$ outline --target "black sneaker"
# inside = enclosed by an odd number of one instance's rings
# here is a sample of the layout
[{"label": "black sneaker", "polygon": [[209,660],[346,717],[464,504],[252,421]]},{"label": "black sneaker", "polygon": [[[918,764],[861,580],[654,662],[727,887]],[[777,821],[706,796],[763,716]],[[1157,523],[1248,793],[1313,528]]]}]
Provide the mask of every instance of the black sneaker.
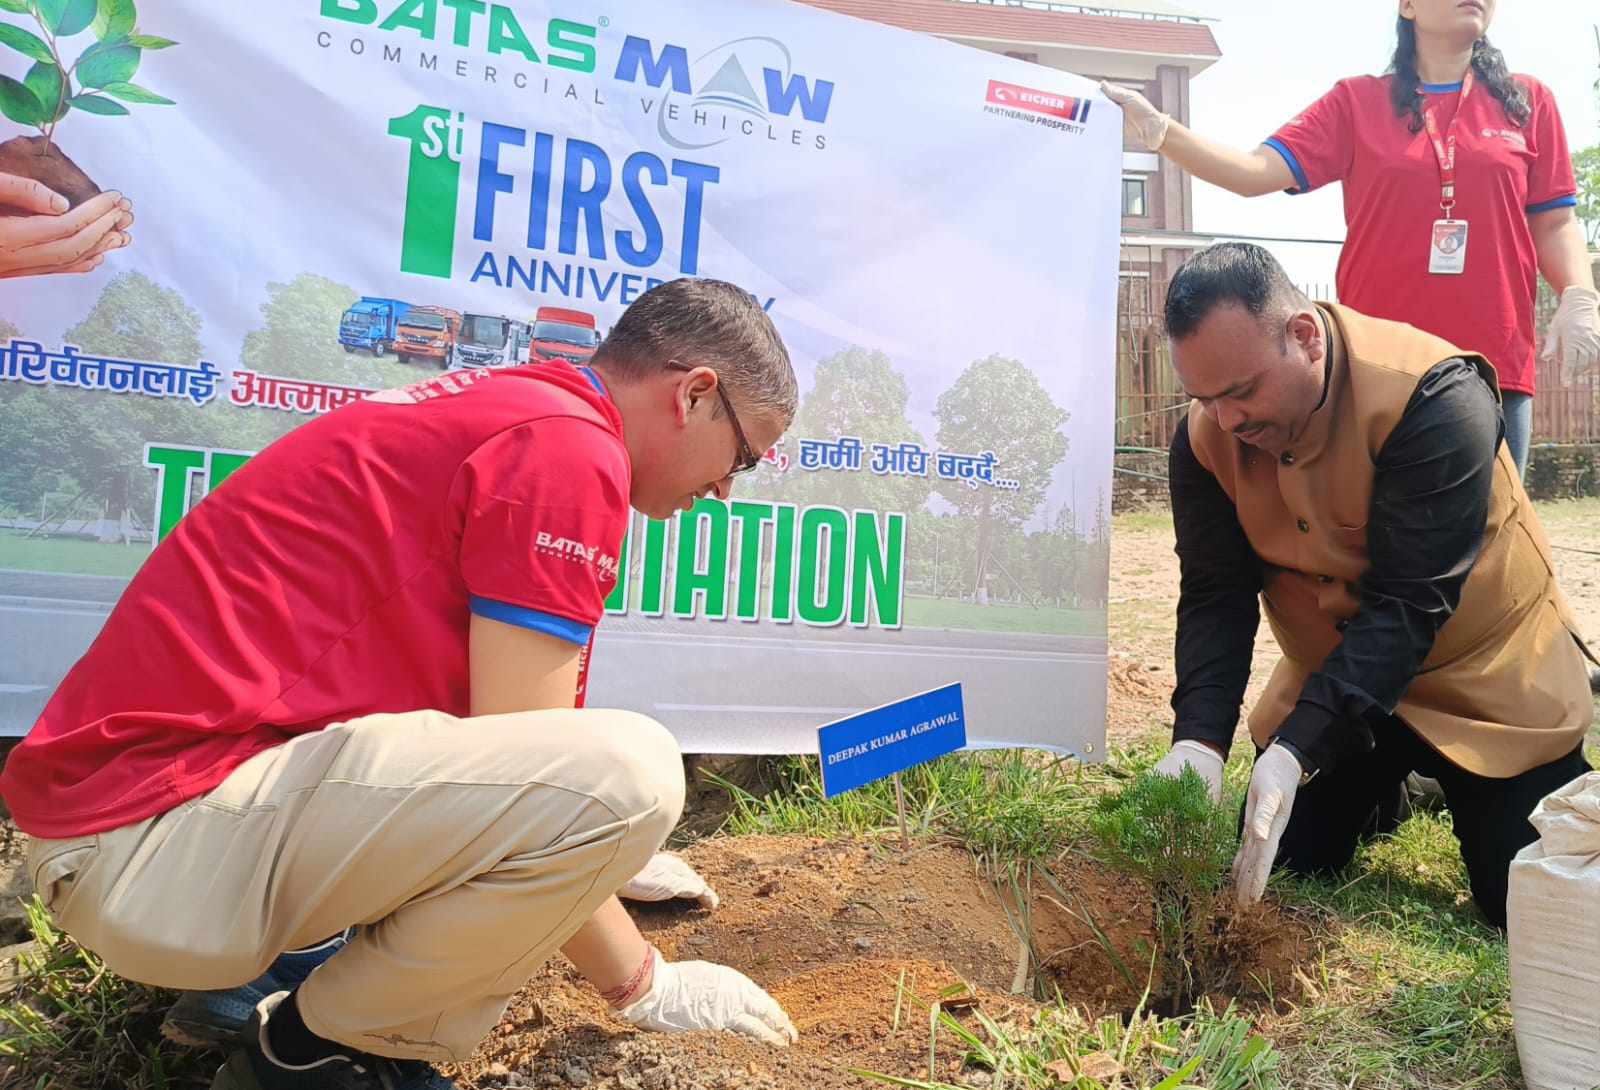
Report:
[{"label": "black sneaker", "polygon": [[210,1090],[454,1090],[455,1084],[424,1061],[389,1059],[350,1049],[306,1066],[291,1066],[273,1057],[265,1031],[272,1012],[289,993],[285,991],[263,998],[247,1025],[243,1045],[232,1054],[213,1079]]}]

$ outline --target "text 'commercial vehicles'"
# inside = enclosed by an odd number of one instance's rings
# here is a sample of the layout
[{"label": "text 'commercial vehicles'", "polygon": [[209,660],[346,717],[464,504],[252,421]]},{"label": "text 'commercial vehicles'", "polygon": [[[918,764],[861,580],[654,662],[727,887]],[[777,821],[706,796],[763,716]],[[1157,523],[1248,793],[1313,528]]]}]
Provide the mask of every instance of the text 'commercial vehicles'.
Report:
[{"label": "text 'commercial vehicles'", "polygon": [[395,344],[396,353],[403,363],[416,359],[432,361],[442,369],[448,366],[462,320],[460,311],[434,306],[418,306],[410,309],[398,322],[398,334]]},{"label": "text 'commercial vehicles'", "polygon": [[366,349],[375,357],[382,357],[397,340],[399,322],[411,308],[411,304],[397,299],[363,296],[359,301],[344,312],[339,327],[339,339],[347,354],[359,348]]}]

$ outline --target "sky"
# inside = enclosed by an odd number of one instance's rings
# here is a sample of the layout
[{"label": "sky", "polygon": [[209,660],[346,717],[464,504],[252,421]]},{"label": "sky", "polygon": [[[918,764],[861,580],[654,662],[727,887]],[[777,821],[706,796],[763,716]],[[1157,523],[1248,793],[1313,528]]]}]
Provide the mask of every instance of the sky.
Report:
[{"label": "sky", "polygon": [[[1336,3],[1272,2],[1265,0],[1188,0],[1185,7],[1217,20],[1211,25],[1223,57],[1200,75],[1191,84],[1191,126],[1202,135],[1249,149],[1344,77],[1382,72],[1392,51],[1396,0],[1340,0]],[[1504,52],[1512,71],[1533,75],[1554,91],[1573,151],[1600,141],[1600,122],[1593,86],[1600,64],[1593,27],[1600,22],[1600,5],[1591,0],[1501,0],[1488,37]],[[1198,181],[1194,183],[1196,231],[1339,240],[1344,234],[1340,187],[1334,184],[1307,196],[1274,195],[1246,200]],[[1297,283],[1331,286],[1338,252],[1336,245],[1272,245]]]}]

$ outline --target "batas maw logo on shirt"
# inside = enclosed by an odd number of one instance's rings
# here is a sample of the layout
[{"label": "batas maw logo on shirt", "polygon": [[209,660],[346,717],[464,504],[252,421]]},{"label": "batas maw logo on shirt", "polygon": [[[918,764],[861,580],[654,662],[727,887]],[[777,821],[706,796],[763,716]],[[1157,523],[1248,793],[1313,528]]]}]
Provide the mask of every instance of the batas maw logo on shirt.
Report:
[{"label": "batas maw logo on shirt", "polygon": [[539,531],[536,536],[535,545],[536,551],[569,560],[586,562],[595,568],[604,578],[614,582],[618,574],[618,561],[616,556],[605,552],[598,546],[590,546],[576,540],[551,534],[547,531]]},{"label": "batas maw logo on shirt", "polygon": [[387,404],[416,405],[435,398],[459,394],[479,382],[494,376],[494,372],[487,369],[468,370],[464,369],[402,387],[381,391],[368,395],[366,400]]},{"label": "batas maw logo on shirt", "polygon": [[1527,150],[1527,145],[1525,135],[1518,130],[1508,129],[1483,128],[1480,135],[1485,139],[1501,139],[1519,150]]}]

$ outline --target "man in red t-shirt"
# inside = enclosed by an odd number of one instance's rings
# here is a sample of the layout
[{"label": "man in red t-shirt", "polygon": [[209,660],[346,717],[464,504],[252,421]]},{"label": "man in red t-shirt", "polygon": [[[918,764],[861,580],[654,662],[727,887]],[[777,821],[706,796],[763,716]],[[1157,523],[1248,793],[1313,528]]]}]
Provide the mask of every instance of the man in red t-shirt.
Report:
[{"label": "man in red t-shirt", "polygon": [[582,709],[588,646],[615,580],[630,506],[660,519],[708,494],[726,499],[732,475],[753,467],[793,419],[797,393],[788,355],[771,321],[748,292],[718,281],[677,280],[646,293],[626,311],[591,362],[450,373],[337,410],[275,442],[197,506],[154,551],[0,776],[0,790],[28,835],[34,884],[61,926],[126,977],[161,987],[217,990],[190,1000],[192,1036],[228,1029],[227,1002],[262,996],[216,1086],[254,1089],[449,1085],[426,1061],[461,1062],[500,1018],[509,997],[559,948],[629,1022],[650,1029],[728,1028],[784,1044],[795,1032],[783,1010],[747,977],[720,965],[662,962],[613,895],[716,897],[682,862],[654,854],[680,814],[684,789],[679,751],[663,727],[633,712]]}]

